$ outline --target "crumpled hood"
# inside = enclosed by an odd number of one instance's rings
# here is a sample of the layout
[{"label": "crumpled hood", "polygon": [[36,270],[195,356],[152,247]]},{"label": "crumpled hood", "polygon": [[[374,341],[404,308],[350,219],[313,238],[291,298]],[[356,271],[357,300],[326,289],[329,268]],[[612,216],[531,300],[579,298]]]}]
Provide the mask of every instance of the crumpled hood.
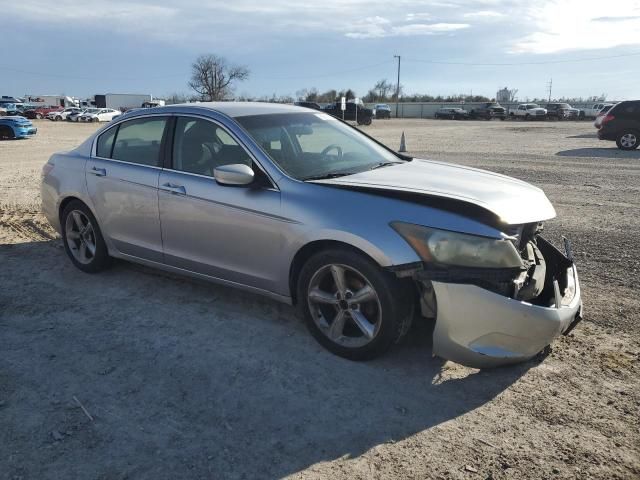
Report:
[{"label": "crumpled hood", "polygon": [[504,222],[513,225],[547,220],[556,216],[554,208],[542,190],[527,183],[507,176],[478,169],[441,162],[418,159],[414,159],[405,163],[376,169],[352,175],[330,179],[314,181],[318,183],[417,193],[432,197],[441,197],[465,202],[479,206],[495,214]]}]

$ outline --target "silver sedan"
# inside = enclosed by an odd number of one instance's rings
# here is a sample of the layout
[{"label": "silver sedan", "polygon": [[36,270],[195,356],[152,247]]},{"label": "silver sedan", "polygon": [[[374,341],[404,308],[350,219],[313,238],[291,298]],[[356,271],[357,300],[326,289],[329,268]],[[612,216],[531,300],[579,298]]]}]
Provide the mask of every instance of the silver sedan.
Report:
[{"label": "silver sedan", "polygon": [[169,106],[128,112],[94,134],[75,150],[53,155],[43,169],[42,192],[44,214],[61,234],[68,256],[77,268],[90,274],[105,269],[114,257],[249,290],[298,306],[312,335],[327,349],[346,358],[361,360],[379,356],[410,331],[411,322],[422,317],[434,319],[433,353],[470,366],[483,367],[528,360],[547,346],[555,337],[570,330],[581,318],[581,294],[577,275],[568,242],[562,251],[540,236],[541,222],[555,216],[554,208],[540,189],[515,179],[475,169],[408,157],[393,151],[340,120],[317,111],[286,105],[229,102]]}]

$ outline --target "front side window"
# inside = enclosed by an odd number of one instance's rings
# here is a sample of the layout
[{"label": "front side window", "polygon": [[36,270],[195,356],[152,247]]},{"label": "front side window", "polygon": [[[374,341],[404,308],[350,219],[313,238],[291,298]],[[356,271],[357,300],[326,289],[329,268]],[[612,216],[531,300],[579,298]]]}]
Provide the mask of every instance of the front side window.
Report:
[{"label": "front side window", "polygon": [[235,141],[222,127],[208,120],[185,117],[177,118],[173,148],[173,168],[176,170],[208,176],[213,176],[215,168],[223,165],[234,164],[241,164],[252,165],[252,160],[244,148]]},{"label": "front side window", "polygon": [[151,117],[147,118],[135,119],[123,123],[119,126],[112,152],[111,158],[118,160],[150,166],[160,166],[160,150],[162,139],[166,124],[167,119],[163,117]]},{"label": "front side window", "polygon": [[237,117],[236,119],[279,167],[292,177],[301,180],[346,175],[365,171],[378,166],[402,161],[394,154],[363,135],[355,129],[324,113],[312,113],[300,112]]}]

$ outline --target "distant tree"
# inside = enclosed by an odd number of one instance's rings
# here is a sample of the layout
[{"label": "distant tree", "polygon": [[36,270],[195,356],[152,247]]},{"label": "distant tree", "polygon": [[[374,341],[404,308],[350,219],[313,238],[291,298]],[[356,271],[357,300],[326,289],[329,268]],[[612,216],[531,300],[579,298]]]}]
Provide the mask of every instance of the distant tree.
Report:
[{"label": "distant tree", "polygon": [[243,66],[231,65],[222,57],[211,54],[199,56],[192,65],[192,69],[191,78],[188,84],[190,88],[200,95],[201,99],[207,101],[212,101],[223,100],[231,95],[233,91],[234,83],[245,80],[249,77],[249,70]]},{"label": "distant tree", "polygon": [[389,82],[385,79],[380,79],[382,80],[377,81],[374,86],[372,90],[377,91],[377,100],[387,100],[389,93],[394,89],[394,85]]},{"label": "distant tree", "polygon": [[309,90],[308,91],[306,96],[303,100],[310,102],[317,102],[318,100],[318,95],[319,97],[318,90],[314,87]]},{"label": "distant tree", "polygon": [[187,94],[179,92],[174,92],[165,96],[165,104],[168,105],[186,103],[195,99],[193,96],[188,96]]}]

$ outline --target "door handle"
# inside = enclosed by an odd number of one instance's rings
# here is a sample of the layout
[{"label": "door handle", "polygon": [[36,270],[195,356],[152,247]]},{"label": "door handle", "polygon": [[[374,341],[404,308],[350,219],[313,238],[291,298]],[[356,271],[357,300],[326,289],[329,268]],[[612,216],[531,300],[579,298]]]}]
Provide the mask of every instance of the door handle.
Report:
[{"label": "door handle", "polygon": [[106,169],[102,168],[99,168],[94,166],[90,171],[91,174],[98,176],[106,176]]},{"label": "door handle", "polygon": [[185,195],[186,194],[186,190],[184,186],[180,185],[176,185],[171,183],[164,183],[166,184],[162,184],[162,190],[164,190],[169,192],[173,194]]}]

